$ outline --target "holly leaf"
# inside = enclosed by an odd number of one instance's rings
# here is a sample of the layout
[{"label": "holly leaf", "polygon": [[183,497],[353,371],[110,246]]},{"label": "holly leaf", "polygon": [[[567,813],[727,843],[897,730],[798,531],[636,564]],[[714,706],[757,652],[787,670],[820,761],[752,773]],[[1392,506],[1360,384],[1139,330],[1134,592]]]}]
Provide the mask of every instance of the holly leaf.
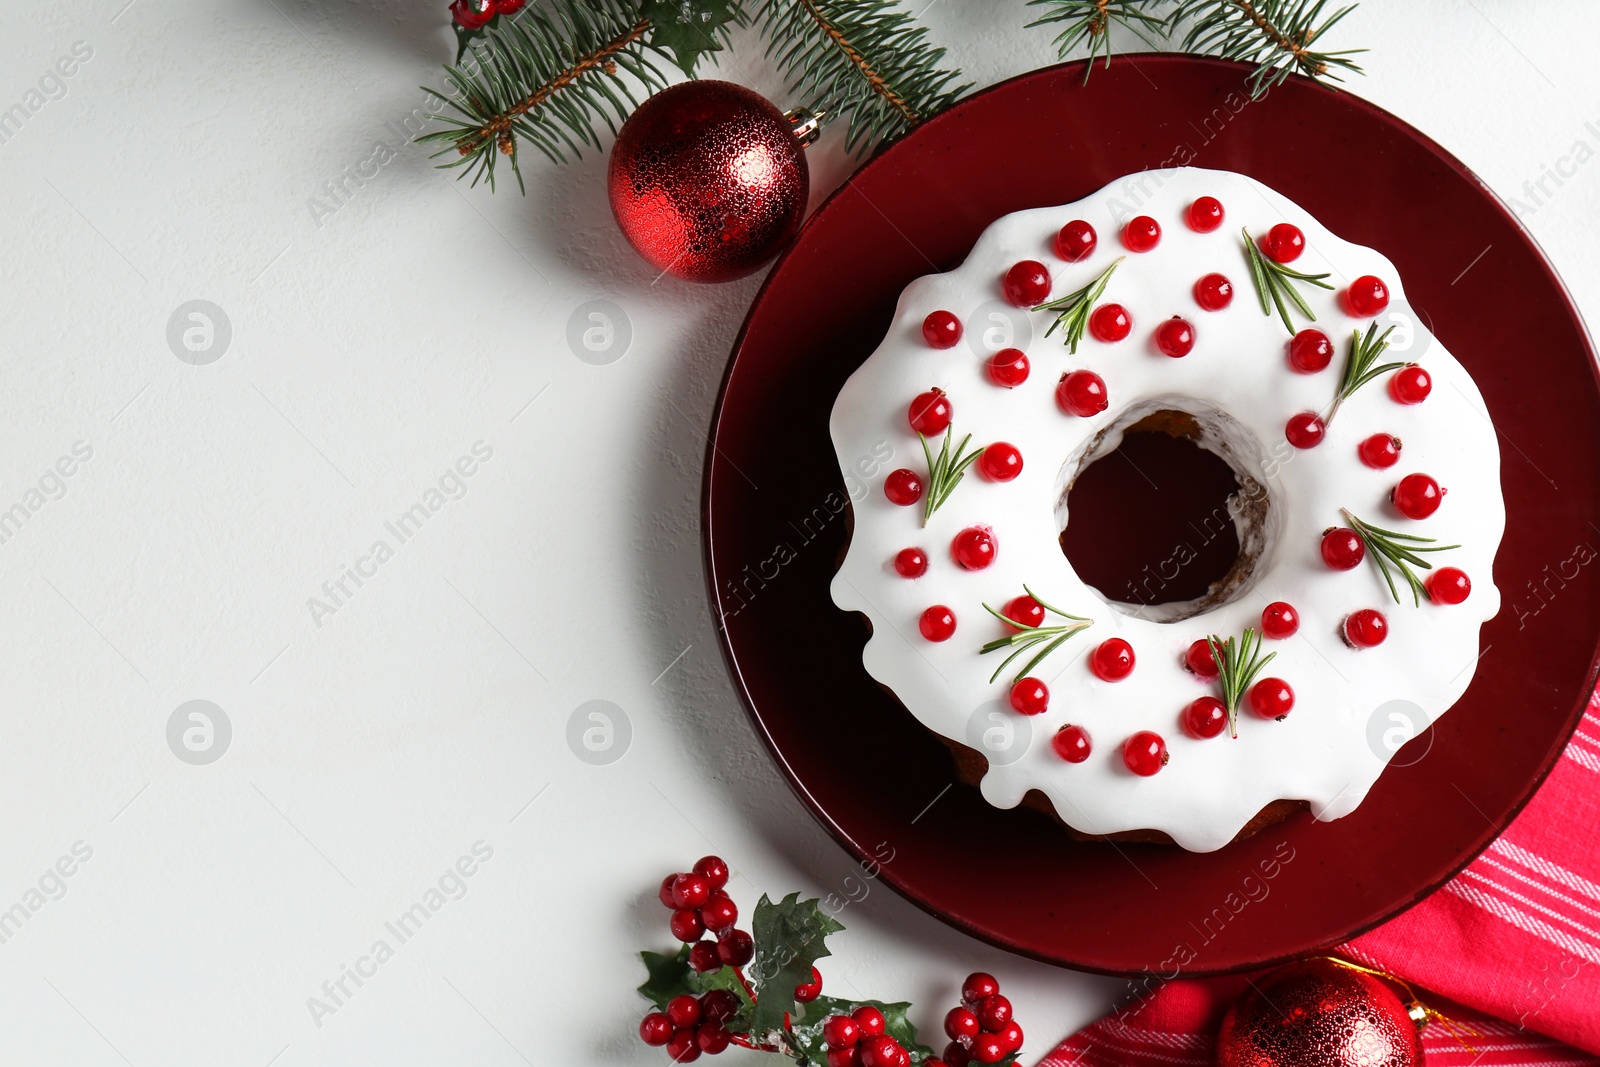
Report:
[{"label": "holly leaf", "polygon": [[823,1048],[820,1035],[822,1025],[829,1016],[848,1015],[859,1007],[870,1006],[877,1008],[885,1017],[885,1031],[910,1053],[914,1062],[934,1057],[936,1051],[920,1043],[916,1029],[908,1017],[911,1006],[909,1002],[885,1002],[873,1000],[854,1001],[828,997],[820,997],[805,1006],[803,1019],[794,1026],[795,1033],[816,1031],[818,1049]]},{"label": "holly leaf", "polygon": [[644,0],[639,12],[651,22],[653,44],[670,52],[680,67],[691,77],[704,53],[720,51],[727,36],[729,26],[742,22],[742,13],[738,0]]},{"label": "holly leaf", "polygon": [[751,929],[757,954],[749,967],[756,980],[757,1002],[751,1018],[752,1032],[758,1035],[782,1028],[785,1014],[798,1015],[802,1012],[794,997],[794,987],[810,983],[812,967],[817,960],[831,954],[825,943],[826,937],[843,930],[844,926],[820,909],[820,901],[813,899],[801,901],[798,893],[792,893],[775,904],[764,893],[754,910]]},{"label": "holly leaf", "polygon": [[638,992],[658,1010],[664,1011],[668,1001],[677,996],[697,993],[692,984],[693,971],[689,964],[689,948],[684,944],[676,954],[668,955],[645,950],[640,954],[648,973],[648,980],[638,987]]}]

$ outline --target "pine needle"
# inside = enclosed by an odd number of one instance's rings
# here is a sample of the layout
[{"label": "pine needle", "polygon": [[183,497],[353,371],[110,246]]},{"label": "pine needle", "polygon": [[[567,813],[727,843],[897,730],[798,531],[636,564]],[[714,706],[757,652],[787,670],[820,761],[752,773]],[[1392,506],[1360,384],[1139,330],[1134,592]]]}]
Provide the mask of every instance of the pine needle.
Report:
[{"label": "pine needle", "polygon": [[1029,6],[1045,6],[1050,10],[1026,26],[1062,25],[1055,40],[1060,58],[1064,60],[1084,41],[1088,41],[1088,52],[1083,81],[1087,83],[1097,56],[1102,57],[1104,66],[1110,66],[1111,48],[1110,29],[1119,26],[1134,33],[1152,49],[1159,50],[1161,46],[1152,36],[1165,33],[1166,19],[1152,12],[1168,0],[1028,0]]},{"label": "pine needle", "polygon": [[1186,51],[1202,52],[1256,65],[1249,80],[1252,98],[1259,98],[1296,72],[1311,77],[1341,80],[1336,72],[1363,73],[1351,57],[1367,50],[1318,51],[1313,45],[1331,28],[1356,8],[1352,3],[1324,17],[1328,0],[1179,0],[1168,20],[1169,33],[1175,35],[1181,23],[1189,26],[1181,46]]}]

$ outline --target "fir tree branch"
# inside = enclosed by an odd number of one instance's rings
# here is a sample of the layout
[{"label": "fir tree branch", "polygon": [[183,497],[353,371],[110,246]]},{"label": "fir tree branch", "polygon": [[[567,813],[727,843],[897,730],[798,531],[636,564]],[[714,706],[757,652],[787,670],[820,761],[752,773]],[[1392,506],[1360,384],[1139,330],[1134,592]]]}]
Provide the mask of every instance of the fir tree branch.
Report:
[{"label": "fir tree branch", "polygon": [[1190,24],[1181,46],[1186,51],[1204,52],[1256,65],[1250,79],[1252,98],[1258,98],[1296,72],[1315,78],[1341,80],[1335,70],[1362,74],[1362,69],[1350,57],[1366,50],[1319,51],[1313,47],[1318,39],[1356,7],[1348,4],[1324,18],[1327,0],[1179,0],[1168,20],[1169,33],[1175,35],[1181,22]]},{"label": "fir tree branch", "polygon": [[1084,83],[1088,81],[1096,56],[1103,57],[1103,66],[1109,66],[1111,57],[1110,29],[1114,26],[1120,26],[1134,33],[1151,48],[1159,50],[1161,46],[1150,34],[1164,35],[1167,20],[1151,12],[1168,0],[1028,0],[1028,6],[1047,6],[1049,11],[1026,25],[1030,27],[1063,24],[1055,40],[1059,55],[1064,61],[1081,42],[1088,40],[1088,62],[1085,66]]},{"label": "fir tree branch", "polygon": [[567,151],[580,156],[584,147],[600,148],[596,126],[602,122],[613,132],[639,102],[622,74],[629,75],[648,95],[668,84],[657,62],[671,58],[649,39],[650,21],[638,15],[637,0],[544,0],[525,9],[519,18],[490,30],[481,44],[470,49],[467,63],[445,68],[453,92],[430,91],[450,102],[457,115],[440,115],[438,120],[452,128],[424,134],[417,140],[444,142],[435,157],[453,152],[460,157],[440,166],[467,167],[474,184],[485,179],[493,189],[497,154],[507,156],[522,186],[516,143],[525,138],[554,162],[565,162]]},{"label": "fir tree branch", "polygon": [[769,40],[767,54],[784,68],[790,90],[808,100],[814,109],[848,119],[847,149],[869,148],[907,131],[953,104],[971,85],[952,86],[961,73],[940,68],[946,51],[929,44],[927,31],[894,0],[762,0],[756,18]]}]

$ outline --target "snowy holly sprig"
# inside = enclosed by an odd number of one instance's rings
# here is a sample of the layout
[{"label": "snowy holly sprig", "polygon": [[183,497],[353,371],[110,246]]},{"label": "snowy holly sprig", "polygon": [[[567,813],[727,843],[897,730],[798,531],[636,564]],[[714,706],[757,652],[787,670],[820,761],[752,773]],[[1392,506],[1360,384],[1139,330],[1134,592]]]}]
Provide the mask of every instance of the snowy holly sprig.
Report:
[{"label": "snowy holly sprig", "polygon": [[682,944],[676,953],[641,952],[649,976],[638,992],[655,1008],[640,1021],[639,1036],[648,1045],[663,1047],[673,1063],[687,1063],[733,1046],[785,1056],[801,1067],[967,1067],[972,1063],[1013,1067],[1024,1038],[997,980],[981,971],[968,976],[962,987],[962,1003],[947,1013],[943,1025],[949,1042],[941,1056],[922,1043],[908,1016],[910,1003],[825,997],[816,961],[831,954],[825,939],[844,928],[817,898],[803,900],[794,892],[774,903],[764,893],[755,908],[749,932],[736,928],[739,911],[726,890],[730,869],[720,857],[706,856],[689,871],[666,876],[657,895],[671,912],[670,929]]}]

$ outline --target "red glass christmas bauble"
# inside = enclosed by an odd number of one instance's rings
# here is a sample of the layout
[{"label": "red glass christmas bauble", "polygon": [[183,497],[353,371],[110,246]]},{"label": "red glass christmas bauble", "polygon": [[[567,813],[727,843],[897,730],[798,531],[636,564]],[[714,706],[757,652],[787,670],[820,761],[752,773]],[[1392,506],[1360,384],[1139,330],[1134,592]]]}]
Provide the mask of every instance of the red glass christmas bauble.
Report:
[{"label": "red glass christmas bauble", "polygon": [[622,126],[611,154],[608,179],[611,207],[620,227],[634,248],[657,269],[694,282],[726,281],[750,274],[772,258],[799,228],[808,201],[809,173],[802,142],[789,118],[759,94],[730,82],[703,80],[676,84],[645,101]]},{"label": "red glass christmas bauble", "polygon": [[1387,983],[1375,976],[1351,970],[1327,959],[1312,959],[1284,967],[1261,978],[1231,1007],[1218,1034],[1217,1059],[1218,1067],[1423,1067],[1422,1040],[1403,1003]]}]

